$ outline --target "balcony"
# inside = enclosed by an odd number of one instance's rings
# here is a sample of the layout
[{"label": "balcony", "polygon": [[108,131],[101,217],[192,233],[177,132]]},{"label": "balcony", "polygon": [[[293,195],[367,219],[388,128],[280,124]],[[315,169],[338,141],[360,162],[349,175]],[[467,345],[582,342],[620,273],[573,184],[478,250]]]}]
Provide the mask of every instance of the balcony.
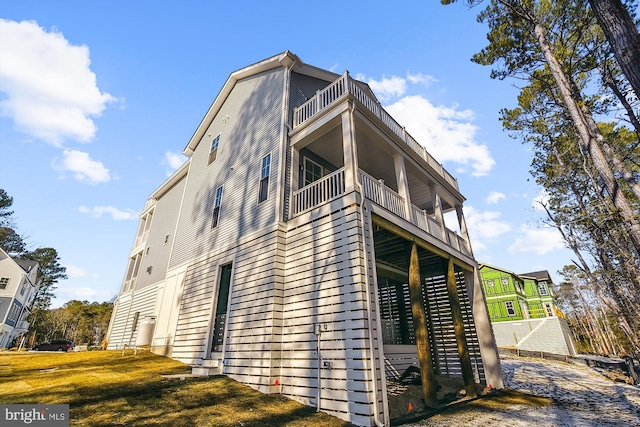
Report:
[{"label": "balcony", "polygon": [[[386,186],[382,180],[377,180],[362,170],[358,170],[358,180],[367,199],[420,229],[425,232],[468,256],[471,256],[466,241],[454,231],[448,229],[438,222],[432,215],[412,204],[411,212],[407,212],[405,200],[397,192]],[[345,187],[344,168],[340,168],[332,173],[292,193],[291,214],[292,218],[303,214],[339,198],[345,194]]]},{"label": "balcony", "polygon": [[349,97],[359,101],[362,107],[374,116],[401,141],[403,145],[420,158],[425,161],[429,168],[455,189],[459,191],[457,180],[420,145],[395,119],[380,106],[379,102],[372,97],[353,79],[345,73],[299,107],[295,108],[293,114],[293,126],[294,130],[317,117],[325,110]]}]

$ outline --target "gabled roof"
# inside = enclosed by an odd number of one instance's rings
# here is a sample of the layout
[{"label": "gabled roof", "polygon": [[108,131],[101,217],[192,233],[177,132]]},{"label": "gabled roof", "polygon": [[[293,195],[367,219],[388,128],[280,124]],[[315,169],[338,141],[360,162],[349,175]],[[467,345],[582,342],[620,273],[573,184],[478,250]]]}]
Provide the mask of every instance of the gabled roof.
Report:
[{"label": "gabled roof", "polygon": [[525,278],[529,279],[540,280],[547,280],[551,282],[552,280],[548,271],[549,270],[543,270],[534,272],[526,273],[515,273],[506,269],[498,267],[484,263],[479,263],[477,268],[481,269],[485,267],[501,271],[508,274],[515,276],[521,279]]},{"label": "gabled roof", "polygon": [[38,262],[30,260],[18,258],[13,258],[16,263],[26,272],[28,272],[34,267],[38,265]]},{"label": "gabled roof", "polygon": [[547,280],[551,281],[550,273],[546,270],[541,270],[543,271],[539,271],[527,273],[520,274],[523,276],[530,278],[533,278],[537,280]]},{"label": "gabled roof", "polygon": [[186,156],[191,156],[205,133],[210,124],[223,104],[235,85],[237,81],[278,67],[290,68],[298,73],[330,82],[335,80],[339,75],[319,68],[304,64],[296,55],[288,50],[282,53],[243,68],[232,73],[227,80],[202,120],[183,152]]}]

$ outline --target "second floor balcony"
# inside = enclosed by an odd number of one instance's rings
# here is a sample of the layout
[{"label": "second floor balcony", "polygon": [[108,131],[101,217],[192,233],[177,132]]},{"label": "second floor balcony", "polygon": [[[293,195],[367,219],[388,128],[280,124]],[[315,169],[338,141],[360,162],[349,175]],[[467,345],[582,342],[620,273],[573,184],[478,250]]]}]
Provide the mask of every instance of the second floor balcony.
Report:
[{"label": "second floor balcony", "polygon": [[[445,244],[468,256],[472,256],[466,236],[466,227],[462,213],[463,196],[459,192],[457,180],[450,174],[399,124],[381,107],[367,85],[353,79],[346,73],[293,111],[293,126],[290,132],[293,155],[292,191],[290,216],[295,217],[338,198],[357,187],[362,191],[364,197],[390,214],[401,226],[403,221],[411,224]],[[445,226],[443,214],[454,209],[457,213],[463,237]]]}]

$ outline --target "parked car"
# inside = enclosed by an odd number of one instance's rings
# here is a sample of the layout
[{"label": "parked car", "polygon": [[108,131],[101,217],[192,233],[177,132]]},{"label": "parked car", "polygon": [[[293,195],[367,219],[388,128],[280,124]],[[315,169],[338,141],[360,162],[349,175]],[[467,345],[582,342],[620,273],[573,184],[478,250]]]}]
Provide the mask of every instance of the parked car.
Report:
[{"label": "parked car", "polygon": [[33,347],[33,350],[38,351],[69,351],[73,350],[75,346],[73,342],[68,340],[54,340],[50,342],[45,342],[37,345]]}]

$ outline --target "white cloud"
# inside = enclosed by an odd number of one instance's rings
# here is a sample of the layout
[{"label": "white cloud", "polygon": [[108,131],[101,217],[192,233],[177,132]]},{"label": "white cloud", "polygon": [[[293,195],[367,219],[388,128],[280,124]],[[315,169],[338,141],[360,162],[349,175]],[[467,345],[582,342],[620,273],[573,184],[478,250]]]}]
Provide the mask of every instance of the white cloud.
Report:
[{"label": "white cloud", "polygon": [[91,159],[88,153],[75,150],[63,150],[63,158],[61,162],[54,158],[53,165],[54,169],[64,172],[70,172],[76,180],[93,184],[111,181],[109,171],[101,162]]},{"label": "white cloud", "polygon": [[500,220],[501,213],[496,211],[477,211],[471,206],[465,206],[464,208],[465,218],[469,232],[472,236],[480,238],[493,238],[511,231],[511,227],[508,222]]},{"label": "white cloud", "polygon": [[420,73],[412,73],[408,72],[406,78],[395,76],[389,78],[385,76],[380,80],[369,78],[363,74],[357,74],[356,79],[366,82],[382,103],[392,103],[384,107],[419,143],[423,145],[438,162],[452,162],[465,167],[456,167],[457,172],[466,172],[465,168],[470,166],[474,176],[482,176],[488,174],[495,164],[488,147],[475,141],[477,127],[472,122],[474,118],[474,112],[468,109],[462,110],[455,104],[449,107],[433,105],[430,101],[421,95],[406,95],[409,84],[428,86],[437,80],[432,76]]},{"label": "white cloud", "polygon": [[501,200],[506,200],[506,195],[502,193],[494,191],[493,190],[485,200],[486,204],[496,204]]},{"label": "white cloud", "polygon": [[376,95],[382,102],[386,102],[393,98],[401,96],[406,92],[407,84],[406,79],[397,76],[393,76],[389,78],[383,76],[382,80],[377,80],[369,78],[362,74],[359,74],[354,77],[358,80],[365,81]]},{"label": "white cloud", "polygon": [[123,211],[116,208],[112,206],[96,206],[92,208],[85,206],[80,206],[77,210],[81,213],[88,214],[95,218],[100,218],[104,215],[110,215],[112,219],[117,220],[131,220],[138,219],[138,212],[130,209]]},{"label": "white cloud", "polygon": [[413,84],[421,84],[427,87],[431,85],[431,83],[437,82],[437,79],[432,76],[420,73],[412,74],[408,72],[407,75],[407,80]]},{"label": "white cloud", "polygon": [[181,166],[183,165],[188,158],[184,155],[180,153],[176,153],[167,151],[165,154],[165,158],[162,164],[166,164],[169,168],[167,171],[167,176],[169,176]]},{"label": "white cloud", "polygon": [[97,86],[95,74],[90,69],[89,50],[87,46],[76,46],[69,43],[62,34],[54,29],[48,32],[33,21],[18,22],[0,19],[0,49],[2,56],[0,63],[0,91],[5,94],[0,102],[0,114],[11,118],[18,130],[44,140],[59,147],[65,137],[84,142],[89,141],[95,135],[96,127],[91,117],[100,116],[107,104],[117,100],[109,94],[101,92]]},{"label": "white cloud", "polygon": [[555,228],[532,228],[529,226],[522,226],[520,230],[522,234],[507,250],[511,253],[533,253],[537,255],[542,255],[555,250],[564,249],[565,247],[560,233]]},{"label": "white cloud", "polygon": [[100,277],[96,274],[90,274],[85,270],[81,267],[76,266],[72,265],[65,265],[67,275],[72,278],[77,278],[88,277],[97,278]]},{"label": "white cloud", "polygon": [[407,131],[439,162],[452,162],[464,165],[471,165],[473,176],[482,176],[488,174],[495,162],[487,146],[474,141],[477,127],[470,122],[473,118],[473,112],[469,110],[458,110],[456,105],[451,107],[435,106],[427,99],[418,95],[404,97],[385,108],[399,123],[406,127]]}]

